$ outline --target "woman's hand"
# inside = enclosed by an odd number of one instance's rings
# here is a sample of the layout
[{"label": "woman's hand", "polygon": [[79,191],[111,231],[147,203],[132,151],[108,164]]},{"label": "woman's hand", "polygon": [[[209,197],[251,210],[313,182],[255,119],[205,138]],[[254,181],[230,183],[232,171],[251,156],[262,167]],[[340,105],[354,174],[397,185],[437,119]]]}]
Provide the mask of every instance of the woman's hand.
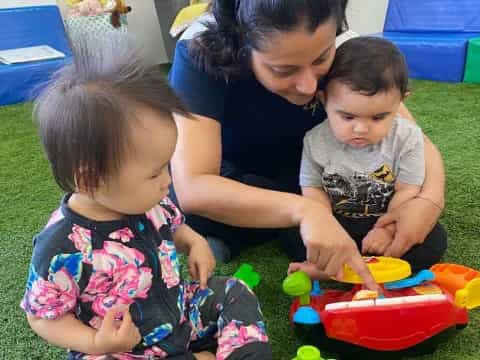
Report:
[{"label": "woman's hand", "polygon": [[406,202],[402,205],[379,218],[374,227],[384,227],[390,224],[396,224],[396,231],[393,240],[385,251],[384,255],[394,257],[400,258],[416,244],[421,244],[436,224],[441,213],[441,208],[428,199],[416,197]]},{"label": "woman's hand", "polygon": [[211,276],[216,266],[216,262],[213,254],[207,241],[203,237],[196,233],[195,239],[192,239],[188,258],[189,268],[189,272],[193,279],[199,280],[201,289],[205,289],[207,286],[207,281]]},{"label": "woman's hand", "polygon": [[[108,311],[102,321],[100,329],[96,332],[93,340],[95,352],[97,354],[105,354],[131,351],[141,340],[141,336],[138,329],[133,322],[130,315],[128,307],[116,306]],[[116,318],[121,314],[121,320]]]},{"label": "woman's hand", "polygon": [[321,281],[329,280],[330,278],[327,274],[319,270],[314,264],[310,263],[307,261],[303,262],[294,262],[290,263],[287,272],[288,275],[298,271],[302,271],[306,273],[310,279],[315,280],[323,280]]},{"label": "woman's hand", "polygon": [[311,200],[305,199],[302,214],[300,221],[300,232],[305,245],[307,249],[307,261],[316,265],[318,269],[324,272],[329,276],[334,277],[340,281],[343,277],[343,268],[344,264],[348,264],[363,280],[367,288],[377,291],[378,287],[375,281],[357,248],[355,243],[332,215],[330,211],[324,206]]}]

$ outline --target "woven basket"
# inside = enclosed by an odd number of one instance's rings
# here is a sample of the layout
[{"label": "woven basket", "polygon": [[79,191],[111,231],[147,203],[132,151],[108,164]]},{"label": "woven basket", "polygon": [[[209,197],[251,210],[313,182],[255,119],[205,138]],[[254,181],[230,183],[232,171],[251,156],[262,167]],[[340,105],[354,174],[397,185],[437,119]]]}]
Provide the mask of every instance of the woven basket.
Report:
[{"label": "woven basket", "polygon": [[120,15],[120,20],[121,26],[117,28],[113,27],[111,23],[111,14],[109,13],[92,16],[83,16],[69,17],[65,19],[65,24],[68,35],[73,45],[77,43],[79,39],[89,36],[101,37],[115,31],[123,32],[127,32],[127,18],[125,14]]}]

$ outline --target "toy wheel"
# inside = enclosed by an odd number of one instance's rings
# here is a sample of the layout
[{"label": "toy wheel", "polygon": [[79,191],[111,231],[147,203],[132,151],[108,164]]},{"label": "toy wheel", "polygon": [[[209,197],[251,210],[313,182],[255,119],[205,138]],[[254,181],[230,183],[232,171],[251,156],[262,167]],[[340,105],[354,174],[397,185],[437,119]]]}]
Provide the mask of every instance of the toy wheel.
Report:
[{"label": "toy wheel", "polygon": [[[411,268],[408,262],[401,259],[388,257],[379,256],[377,257],[364,257],[364,260],[377,283],[382,283],[396,281],[409,277],[411,274]],[[363,282],[361,278],[354,272],[350,266],[346,265],[344,267],[344,275],[341,282],[356,284],[362,284]]]}]

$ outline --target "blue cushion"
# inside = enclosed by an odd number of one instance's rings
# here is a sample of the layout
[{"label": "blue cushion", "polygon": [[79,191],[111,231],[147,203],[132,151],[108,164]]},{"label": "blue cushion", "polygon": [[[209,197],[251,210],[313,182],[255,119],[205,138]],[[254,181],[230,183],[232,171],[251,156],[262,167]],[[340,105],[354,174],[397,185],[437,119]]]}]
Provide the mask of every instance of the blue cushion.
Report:
[{"label": "blue cushion", "polygon": [[67,58],[11,65],[0,64],[0,105],[12,104],[32,99],[36,93],[50,78],[52,73],[70,61],[72,56],[61,16],[57,6],[38,6],[34,7],[27,7],[4,9],[0,9],[0,23],[2,27],[0,34],[0,50],[32,46],[41,45],[48,45],[64,53]]},{"label": "blue cushion", "polygon": [[480,5],[479,0],[390,0],[388,7],[386,19],[384,27],[384,31],[418,31],[455,32],[480,32]]},{"label": "blue cushion", "polygon": [[476,35],[468,33],[432,33],[385,32],[374,36],[380,36],[388,39],[396,44],[405,56],[408,65],[410,77],[420,79],[450,82],[461,82],[463,78],[465,63],[467,43],[469,38]]}]

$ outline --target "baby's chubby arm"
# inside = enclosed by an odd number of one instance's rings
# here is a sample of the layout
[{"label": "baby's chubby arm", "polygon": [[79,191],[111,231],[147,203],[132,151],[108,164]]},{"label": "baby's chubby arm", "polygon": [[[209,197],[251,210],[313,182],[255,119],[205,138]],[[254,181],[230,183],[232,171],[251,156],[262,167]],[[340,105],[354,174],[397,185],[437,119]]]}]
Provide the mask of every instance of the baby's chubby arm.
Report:
[{"label": "baby's chubby arm", "polygon": [[[141,338],[138,328],[134,325],[127,306],[120,307],[118,306],[111,309],[107,312],[102,322],[101,327],[97,330],[84,324],[71,313],[65,315],[55,320],[49,320],[40,318],[27,314],[27,319],[33,331],[51,344],[67,349],[93,355],[99,355],[113,353],[130,351],[140,342]],[[121,320],[118,319],[121,313]]]}]

